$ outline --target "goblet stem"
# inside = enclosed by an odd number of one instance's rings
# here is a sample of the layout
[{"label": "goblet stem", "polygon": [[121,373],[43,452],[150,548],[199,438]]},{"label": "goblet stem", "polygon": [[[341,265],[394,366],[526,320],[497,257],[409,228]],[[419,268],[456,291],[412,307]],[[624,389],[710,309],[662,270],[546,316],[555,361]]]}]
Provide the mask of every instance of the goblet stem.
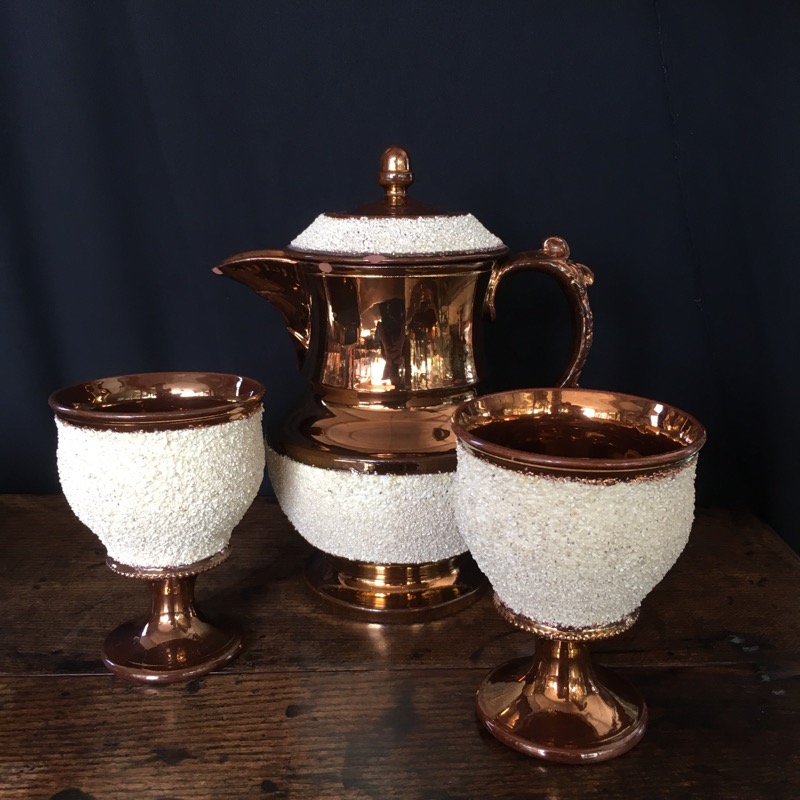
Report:
[{"label": "goblet stem", "polygon": [[189,680],[218,668],[236,655],[241,647],[241,636],[238,632],[219,628],[204,621],[197,612],[194,591],[197,574],[164,575],[148,579],[151,593],[151,612],[147,621],[125,623],[110,633],[104,644],[102,658],[107,667],[121,678],[137,683],[162,683]]},{"label": "goblet stem", "polygon": [[192,575],[185,578],[170,577],[162,580],[150,581],[152,607],[151,614],[141,634],[141,638],[146,638],[153,642],[168,641],[175,638],[176,633],[186,634],[199,619],[195,605],[194,591],[197,575]]},{"label": "goblet stem", "polygon": [[478,690],[476,704],[478,718],[492,734],[506,745],[532,756],[554,761],[577,763],[606,760],[622,754],[632,748],[643,736],[647,721],[647,708],[638,691],[616,675],[591,662],[588,642],[553,638],[539,638],[533,659],[519,659],[500,666],[491,673]]}]

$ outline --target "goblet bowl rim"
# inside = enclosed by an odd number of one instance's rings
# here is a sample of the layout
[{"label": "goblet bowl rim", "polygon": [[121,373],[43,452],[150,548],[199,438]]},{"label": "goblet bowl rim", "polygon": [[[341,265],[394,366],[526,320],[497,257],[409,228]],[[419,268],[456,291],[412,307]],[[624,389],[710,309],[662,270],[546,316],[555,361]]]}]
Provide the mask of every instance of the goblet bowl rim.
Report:
[{"label": "goblet bowl rim", "polygon": [[[519,471],[536,470],[554,474],[608,477],[656,472],[684,464],[694,457],[705,444],[707,436],[704,426],[692,415],[675,406],[645,397],[609,390],[574,387],[538,387],[500,391],[482,395],[462,403],[454,411],[451,422],[453,432],[459,442],[473,455],[496,464]],[[480,418],[490,421],[518,419],[527,414],[516,413],[493,416],[490,410],[491,406],[513,405],[513,398],[526,399],[521,405],[530,409],[527,413],[533,414],[532,396],[547,397],[557,394],[566,401],[573,400],[578,406],[582,400],[587,405],[593,397],[597,402],[580,408],[594,408],[604,402],[632,403],[640,406],[642,420],[657,417],[660,421],[670,415],[683,422],[679,432],[688,433],[683,440],[678,434],[654,425],[647,425],[650,429],[666,435],[680,447],[669,452],[614,459],[552,455],[517,449],[489,441],[479,435],[480,425],[476,426],[473,421]],[[592,415],[595,420],[611,419]],[[485,410],[483,414],[478,411],[481,405]]]},{"label": "goblet bowl rim", "polygon": [[[252,378],[236,374],[206,371],[156,371],[116,375],[76,382],[54,391],[47,400],[57,418],[74,426],[104,430],[126,431],[139,430],[173,430],[218,424],[251,416],[260,408],[266,391],[264,385]],[[200,408],[136,411],[113,411],[113,405],[134,399],[142,399],[142,395],[115,396],[114,392],[124,387],[134,387],[148,398],[183,396],[202,396],[220,402]]]}]

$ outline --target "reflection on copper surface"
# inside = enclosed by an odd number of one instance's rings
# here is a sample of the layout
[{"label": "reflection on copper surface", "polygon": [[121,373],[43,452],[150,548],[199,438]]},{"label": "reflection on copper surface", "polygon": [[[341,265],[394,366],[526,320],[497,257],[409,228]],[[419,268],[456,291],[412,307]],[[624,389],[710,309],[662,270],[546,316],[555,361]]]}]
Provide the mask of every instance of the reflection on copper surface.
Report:
[{"label": "reflection on copper surface", "polygon": [[313,557],[306,571],[306,578],[310,588],[334,610],[355,619],[376,621],[381,623],[426,621],[450,614],[472,603],[486,587],[486,581],[469,554],[465,553],[442,561],[419,564],[378,564],[353,561],[320,553]]},{"label": "reflection on copper surface", "polygon": [[[528,755],[566,763],[586,763],[602,761],[621,755],[637,744],[645,733],[648,716],[647,707],[637,690],[616,675],[593,664],[589,656],[588,641],[613,635],[629,623],[625,621],[615,625],[599,627],[593,631],[563,631],[551,627],[537,638],[535,654],[531,659],[518,659],[492,670],[476,694],[476,708],[479,719],[493,735],[505,744]],[[504,617],[522,629],[530,631],[543,630],[537,623],[504,607],[496,598]]]},{"label": "reflection on copper surface", "polygon": [[330,272],[316,275],[310,282],[325,313],[323,317],[314,316],[326,334],[315,372],[318,376],[315,381],[322,387],[353,390],[360,393],[407,392],[459,389],[477,382],[478,377],[472,320],[479,302],[478,290],[488,277],[475,270],[450,272],[440,269],[434,274],[401,276],[363,275],[357,277]]},{"label": "reflection on copper surface", "polygon": [[164,372],[160,373],[142,373],[110,377],[71,385],[54,392],[49,399],[50,406],[58,417],[76,426],[122,431],[127,430],[167,430],[219,424],[250,415],[260,408],[265,388],[258,382],[243,376],[220,373],[186,372]]},{"label": "reflection on copper surface", "polygon": [[[487,395],[464,403],[454,412],[453,431],[474,455],[507,468],[525,470],[530,469],[568,475],[590,474],[621,479],[648,474],[665,467],[682,464],[696,455],[705,442],[705,429],[695,418],[683,411],[645,398],[613,392],[573,388],[544,388],[510,391]],[[488,432],[502,421],[510,431],[511,426],[525,425],[550,439],[553,448],[525,449],[518,445],[493,441]],[[619,439],[620,454],[597,457],[580,453],[594,438],[605,439],[611,451],[614,438]],[[631,446],[641,442],[648,447],[639,454],[635,449],[624,451],[626,440]]]},{"label": "reflection on copper surface", "polygon": [[414,179],[408,156],[405,150],[397,146],[391,146],[382,153],[380,169],[378,173],[378,183],[386,188],[386,196],[384,202],[388,205],[394,207],[403,207],[406,202],[406,188],[412,184]]},{"label": "reflection on copper surface", "polygon": [[202,619],[195,606],[195,584],[197,575],[217,566],[227,559],[231,550],[227,547],[217,554],[194,564],[172,568],[131,567],[108,558],[108,566],[120,575],[148,580],[151,596],[150,616],[140,622],[128,622],[113,630],[103,644],[102,661],[113,673],[130,682],[159,684],[190,680],[220,667],[237,655],[242,645],[242,635],[234,629],[214,626]]}]

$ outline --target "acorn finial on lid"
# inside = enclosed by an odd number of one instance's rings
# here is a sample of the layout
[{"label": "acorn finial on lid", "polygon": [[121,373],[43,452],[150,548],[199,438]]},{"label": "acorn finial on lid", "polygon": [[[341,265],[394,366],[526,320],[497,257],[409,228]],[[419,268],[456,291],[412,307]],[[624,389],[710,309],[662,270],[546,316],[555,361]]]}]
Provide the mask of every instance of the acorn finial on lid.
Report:
[{"label": "acorn finial on lid", "polygon": [[414,177],[410,166],[410,162],[407,152],[399,146],[390,146],[382,153],[378,175],[378,181],[380,185],[384,186],[386,194],[386,200],[391,206],[402,205],[406,202],[406,187],[413,183]]},{"label": "acorn finial on lid", "polygon": [[384,191],[384,196],[346,213],[322,213],[300,234],[292,240],[287,250],[320,255],[341,255],[360,259],[359,263],[377,263],[368,259],[379,255],[382,263],[390,261],[392,257],[405,258],[433,255],[448,258],[455,254],[496,255],[506,253],[507,249],[501,240],[489,231],[471,214],[442,212],[407,195],[407,189],[414,181],[408,153],[400,146],[389,146],[382,154],[377,178]]}]

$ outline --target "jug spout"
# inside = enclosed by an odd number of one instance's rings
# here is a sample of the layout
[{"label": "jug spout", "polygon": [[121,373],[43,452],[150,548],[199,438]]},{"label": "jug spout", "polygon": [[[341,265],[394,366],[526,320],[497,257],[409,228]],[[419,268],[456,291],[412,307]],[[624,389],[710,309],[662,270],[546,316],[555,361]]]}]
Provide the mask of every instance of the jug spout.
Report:
[{"label": "jug spout", "polygon": [[302,358],[308,349],[310,338],[310,306],[309,295],[304,284],[303,275],[297,260],[280,250],[257,250],[231,256],[212,269],[214,273],[227,276],[244,284],[269,301],[281,313],[287,329],[299,351],[298,355]]}]

